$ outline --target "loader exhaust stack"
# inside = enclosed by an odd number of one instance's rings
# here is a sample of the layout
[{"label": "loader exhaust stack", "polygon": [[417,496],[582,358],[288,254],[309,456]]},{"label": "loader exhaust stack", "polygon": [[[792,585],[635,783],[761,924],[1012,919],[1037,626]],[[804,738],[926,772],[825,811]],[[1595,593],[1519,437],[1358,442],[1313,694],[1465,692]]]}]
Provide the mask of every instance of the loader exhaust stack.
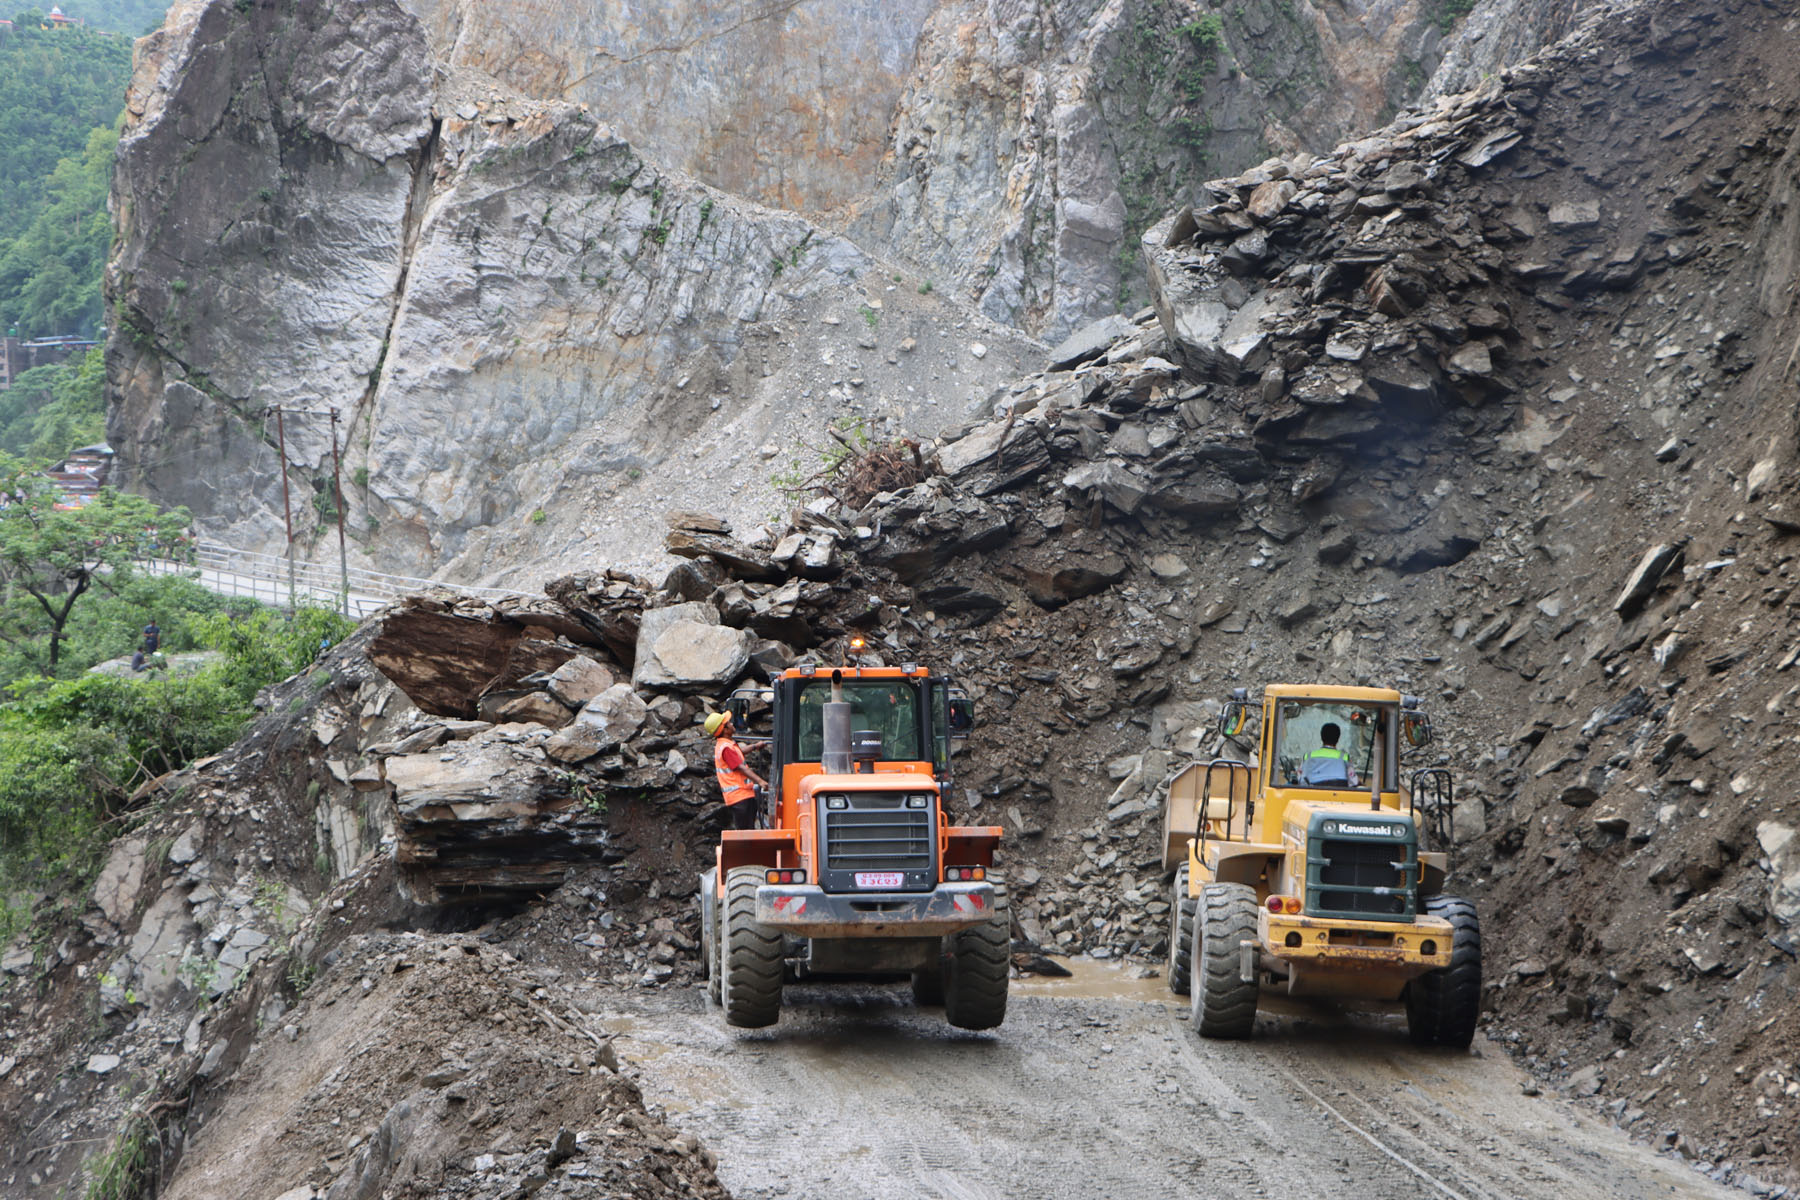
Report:
[{"label": "loader exhaust stack", "polygon": [[852,705],[843,699],[841,672],[833,671],[831,700],[822,706],[823,728],[823,746],[821,764],[824,773],[837,775],[850,774],[854,769],[851,744]]}]

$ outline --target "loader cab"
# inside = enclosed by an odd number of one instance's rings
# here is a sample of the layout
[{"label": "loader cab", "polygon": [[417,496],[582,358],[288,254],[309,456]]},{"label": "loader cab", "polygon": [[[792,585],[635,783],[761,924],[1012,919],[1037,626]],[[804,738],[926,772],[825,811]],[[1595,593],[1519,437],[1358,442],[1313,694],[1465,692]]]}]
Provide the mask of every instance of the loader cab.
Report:
[{"label": "loader cab", "polygon": [[1260,764],[1256,810],[1264,840],[1278,840],[1290,801],[1353,803],[1366,808],[1401,808],[1399,752],[1401,693],[1389,689],[1293,686],[1274,686],[1266,690],[1259,729]]},{"label": "loader cab", "polygon": [[[1255,749],[1257,768],[1245,772],[1248,815],[1257,828],[1248,834],[1252,840],[1277,840],[1290,802],[1301,801],[1310,805],[1351,803],[1369,809],[1403,810],[1423,819],[1431,846],[1448,849],[1455,841],[1451,824],[1455,794],[1449,770],[1405,765],[1405,756],[1433,741],[1433,727],[1418,698],[1388,689],[1276,685],[1268,688],[1259,707],[1244,689],[1235,689],[1224,703],[1218,729],[1246,754]],[[1318,769],[1309,774],[1308,762],[1326,744],[1325,727],[1337,728],[1337,744],[1348,778]]]},{"label": "loader cab", "polygon": [[834,673],[839,677],[845,700],[852,705],[852,745],[855,770],[860,773],[910,772],[931,776],[941,786],[950,780],[952,743],[966,737],[973,724],[973,701],[947,678],[918,666],[828,668],[802,664],[775,675],[767,688],[741,690],[730,701],[736,725],[748,735],[740,740],[766,742],[770,749],[769,783],[783,810],[776,824],[789,824],[805,777],[823,773],[824,735],[823,706],[830,700]]},{"label": "loader cab", "polygon": [[1313,700],[1285,700],[1279,703],[1271,732],[1274,749],[1270,757],[1274,779],[1280,786],[1325,790],[1351,790],[1363,787],[1380,767],[1382,792],[1397,790],[1397,723],[1393,716],[1397,705],[1330,699]]}]

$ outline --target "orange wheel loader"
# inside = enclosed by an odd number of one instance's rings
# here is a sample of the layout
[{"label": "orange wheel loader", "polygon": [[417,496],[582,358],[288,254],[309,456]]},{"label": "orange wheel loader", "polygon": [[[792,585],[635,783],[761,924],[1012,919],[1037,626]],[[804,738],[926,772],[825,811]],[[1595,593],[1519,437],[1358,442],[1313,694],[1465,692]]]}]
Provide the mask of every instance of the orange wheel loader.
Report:
[{"label": "orange wheel loader", "polygon": [[[965,737],[972,723],[972,703],[949,679],[920,666],[824,668],[803,662],[774,675],[766,688],[740,690],[729,702],[742,742],[767,742],[770,759],[759,829],[723,831],[714,867],[700,876],[702,951],[710,992],[733,1027],[765,1027],[779,1020],[784,983],[800,979],[909,978],[919,1004],[942,1004],[950,1024],[966,1029],[993,1029],[1005,1019],[1012,939],[1005,888],[992,869],[1001,828],[953,826],[945,814],[952,740]],[[767,719],[767,734],[751,733]]]}]

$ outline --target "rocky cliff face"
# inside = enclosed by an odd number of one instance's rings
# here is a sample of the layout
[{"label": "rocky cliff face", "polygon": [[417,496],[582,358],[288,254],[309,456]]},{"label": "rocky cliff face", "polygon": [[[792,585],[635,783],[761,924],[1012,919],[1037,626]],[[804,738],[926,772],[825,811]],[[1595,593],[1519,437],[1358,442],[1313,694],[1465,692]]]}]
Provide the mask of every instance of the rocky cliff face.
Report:
[{"label": "rocky cliff face", "polygon": [[1088,318],[1119,308],[1119,253],[1200,167],[1239,168],[1275,149],[1320,148],[1375,121],[1418,91],[1441,60],[1444,22],[1431,3],[1406,3],[1374,9],[1269,0],[1219,7],[1173,0],[1034,0],[1030,3],[912,0],[899,4],[813,3],[752,9],[706,1],[653,8],[423,1],[414,4],[439,63],[486,74],[526,97],[587,102],[648,157],[768,206],[852,224],[856,239],[873,253],[902,262],[993,317],[1054,341]]},{"label": "rocky cliff face", "polygon": [[280,440],[303,554],[335,514],[331,448],[337,440],[350,536],[366,565],[402,573],[535,581],[584,557],[647,561],[657,512],[688,494],[732,494],[728,514],[745,524],[780,509],[769,476],[810,470],[829,420],[860,419],[873,434],[935,433],[975,416],[1035,352],[1027,334],[1055,339],[1087,319],[1140,301],[1133,239],[1198,177],[1281,150],[1325,146],[1413,94],[1442,57],[1441,27],[1423,6],[1360,12],[1259,0],[1216,12],[1160,0],[1126,3],[799,5],[752,13],[698,3],[644,13],[593,6],[386,0],[347,8],[185,0],[141,50],[114,196],[123,236],[112,266],[111,437],[126,485],[193,508],[207,532],[251,550],[285,546]]},{"label": "rocky cliff face", "polygon": [[[939,428],[963,417],[1035,352],[1029,338],[973,320],[850,243],[798,217],[758,209],[649,164],[577,104],[529,102],[453,73],[446,82],[418,19],[394,2],[300,12],[213,2],[186,5],[144,50],[116,190],[124,241],[110,273],[118,329],[110,362],[119,397],[109,420],[128,484],[193,507],[205,527],[240,545],[276,546],[283,517],[277,438],[284,434],[301,527],[316,532],[332,501],[331,436],[338,436],[351,533],[374,564],[421,575],[457,559],[466,575],[568,552],[631,557],[633,503],[604,493],[643,482],[641,504],[659,512],[695,462],[748,483],[736,516],[774,509],[766,477],[803,437],[821,442],[826,421],[857,416],[872,433]],[[600,509],[620,532],[596,548]],[[267,409],[287,410],[279,431]]]}]

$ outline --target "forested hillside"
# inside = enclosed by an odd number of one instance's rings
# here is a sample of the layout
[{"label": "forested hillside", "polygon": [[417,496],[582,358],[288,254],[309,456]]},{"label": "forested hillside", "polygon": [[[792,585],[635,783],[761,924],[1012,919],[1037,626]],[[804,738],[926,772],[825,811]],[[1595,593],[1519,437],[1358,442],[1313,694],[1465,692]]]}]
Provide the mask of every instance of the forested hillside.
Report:
[{"label": "forested hillside", "polygon": [[169,0],[62,0],[60,7],[66,15],[96,29],[139,37],[160,26],[169,7]]},{"label": "forested hillside", "polygon": [[14,238],[27,228],[40,210],[59,160],[81,157],[92,129],[112,126],[120,113],[130,70],[131,46],[129,37],[84,28],[42,29],[35,25],[33,9],[15,15],[12,33],[0,38],[0,241]]},{"label": "forested hillside", "polygon": [[[92,28],[42,29],[40,14],[26,10],[0,29],[0,332],[27,338],[55,335],[99,336],[104,319],[100,282],[111,233],[106,197],[118,138],[115,128],[130,67],[130,38]],[[0,399],[0,448],[53,460],[103,432],[103,405],[98,355],[86,367],[80,359],[25,372]],[[119,5],[106,18],[139,21],[142,6]],[[100,22],[101,12],[72,14]]]},{"label": "forested hillside", "polygon": [[116,136],[112,129],[121,108],[130,65],[130,38],[83,28],[41,29],[30,10],[15,17],[12,33],[0,39],[0,329],[25,337],[68,334],[96,335],[101,325],[100,275],[111,234],[105,198]]}]

